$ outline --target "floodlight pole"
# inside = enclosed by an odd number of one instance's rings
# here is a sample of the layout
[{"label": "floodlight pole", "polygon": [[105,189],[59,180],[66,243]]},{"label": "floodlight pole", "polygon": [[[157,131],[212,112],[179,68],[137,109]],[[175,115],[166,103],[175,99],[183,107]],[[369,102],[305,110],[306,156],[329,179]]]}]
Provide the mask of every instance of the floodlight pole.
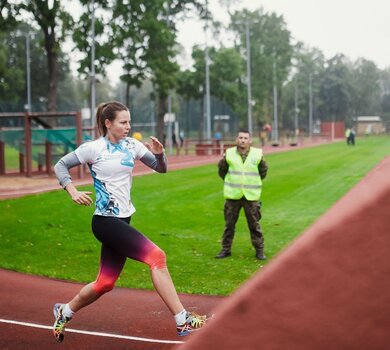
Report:
[{"label": "floodlight pole", "polygon": [[[252,105],[253,103],[252,99],[251,66],[251,60],[250,37],[250,24],[259,23],[261,22],[250,22],[247,17],[245,21],[245,26],[246,48],[246,53],[247,75],[247,116],[248,130],[252,135],[253,131]],[[244,22],[238,21],[237,24],[244,24]]]},{"label": "floodlight pole", "polygon": [[[172,134],[173,136],[172,129],[173,118],[172,113],[172,94],[171,90],[169,90],[168,95],[168,114],[167,127],[166,140],[166,144],[168,147],[168,154],[171,155],[173,154],[173,149]],[[168,4],[166,5],[168,6],[167,11],[168,11],[166,21],[167,26],[170,27],[171,22],[170,19],[170,5]]]},{"label": "floodlight pole", "polygon": [[90,75],[91,89],[91,133],[92,139],[95,139],[95,131],[96,125],[95,116],[96,96],[95,85],[96,81],[95,72],[95,9],[94,0],[91,0],[91,8],[92,6],[91,13],[91,71]]},{"label": "floodlight pole", "polygon": [[248,130],[251,135],[253,132],[252,111],[252,101],[251,80],[251,62],[250,43],[250,39],[249,22],[247,18],[245,25],[246,27],[246,39],[247,63],[247,102],[247,106],[248,112],[247,110],[248,122]]},{"label": "floodlight pole", "polygon": [[274,133],[274,141],[278,141],[279,140],[278,129],[278,97],[276,79],[276,56],[274,51],[273,73],[273,88],[274,116],[274,129],[273,127]]},{"label": "floodlight pole", "polygon": [[173,150],[172,133],[172,95],[173,94],[169,93],[168,98],[168,114],[167,127],[168,127],[167,131],[167,135],[166,139],[168,148],[168,154],[171,155],[173,154]]},{"label": "floodlight pole", "polygon": [[312,138],[312,125],[313,113],[312,96],[312,75],[310,72],[309,77],[309,137]]},{"label": "floodlight pole", "polygon": [[[209,67],[209,63],[210,59],[209,58],[208,37],[208,16],[206,20],[205,35],[205,77],[206,107],[206,136],[207,140],[211,140],[211,117],[210,96],[210,86]],[[208,1],[206,0],[206,8],[208,12]]]},{"label": "floodlight pole", "polygon": [[154,136],[156,134],[155,127],[155,105],[153,100],[150,101],[151,118],[151,126],[152,124],[151,130],[151,134]]},{"label": "floodlight pole", "polygon": [[31,80],[30,61],[30,37],[29,33],[26,33],[26,64],[27,84],[27,112],[29,112],[30,113],[32,108],[31,99]]},{"label": "floodlight pole", "polygon": [[210,88],[209,67],[209,51],[207,45],[206,47],[205,53],[205,57],[206,65],[205,63],[206,77],[206,136],[209,141],[211,138],[211,118],[210,97]]},{"label": "floodlight pole", "polygon": [[294,125],[295,131],[293,132],[296,132],[298,128],[298,111],[299,113],[298,106],[298,90],[297,77],[295,77],[294,82],[294,119]]}]

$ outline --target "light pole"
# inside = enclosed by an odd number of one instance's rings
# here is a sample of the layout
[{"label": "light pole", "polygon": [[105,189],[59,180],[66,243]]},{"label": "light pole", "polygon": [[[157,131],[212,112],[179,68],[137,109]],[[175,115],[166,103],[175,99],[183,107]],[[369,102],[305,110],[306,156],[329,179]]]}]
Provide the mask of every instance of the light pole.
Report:
[{"label": "light pole", "polygon": [[294,132],[297,133],[298,127],[298,115],[299,111],[298,104],[298,90],[297,77],[295,77],[294,82],[294,130],[295,128]]},{"label": "light pole", "polygon": [[168,98],[168,111],[167,130],[167,136],[166,140],[168,147],[168,154],[171,155],[173,154],[172,132],[172,118],[173,120],[172,111],[172,95],[173,94],[169,93]]},{"label": "light pole", "polygon": [[17,30],[15,33],[18,37],[24,37],[25,39],[26,64],[26,78],[27,102],[24,106],[24,107],[27,112],[31,112],[32,107],[31,96],[31,72],[30,65],[31,61],[30,48],[30,33]]},{"label": "light pole", "polygon": [[155,104],[153,100],[151,100],[150,103],[151,119],[151,134],[154,135],[156,134],[155,127]]},{"label": "light pole", "polygon": [[[211,140],[211,118],[210,95],[210,88],[209,65],[209,60],[208,37],[208,14],[207,14],[205,30],[205,46],[206,44],[205,51],[205,86],[206,112],[205,114],[206,118],[206,134],[207,140]],[[206,1],[206,11],[208,11],[208,1]]]},{"label": "light pole", "polygon": [[31,81],[30,62],[30,35],[28,31],[26,34],[26,64],[27,84],[27,112],[31,112],[32,107],[31,102]]},{"label": "light pole", "polygon": [[250,46],[250,41],[249,22],[247,18],[245,25],[246,29],[246,40],[247,62],[247,101],[248,107],[247,105],[248,110],[247,115],[248,113],[248,130],[251,135],[253,132],[252,111],[252,101],[251,80],[251,67]]},{"label": "light pole", "polygon": [[251,77],[251,64],[250,41],[250,23],[248,19],[246,19],[245,22],[238,21],[235,23],[240,25],[245,24],[246,51],[247,81],[247,117],[248,131],[252,134],[253,130],[252,113],[252,100]]},{"label": "light pole", "polygon": [[96,128],[95,119],[96,94],[95,87],[96,80],[95,73],[95,9],[94,0],[92,0],[91,3],[91,59],[91,70],[90,74],[91,92],[91,133],[92,139],[95,139],[95,126]]},{"label": "light pole", "polygon": [[312,138],[312,125],[313,113],[312,96],[312,75],[310,72],[309,77],[309,137]]},{"label": "light pole", "polygon": [[274,133],[274,141],[278,143],[279,138],[278,131],[278,97],[276,79],[276,55],[274,51],[273,71],[273,90],[274,118],[274,129],[273,127]]}]

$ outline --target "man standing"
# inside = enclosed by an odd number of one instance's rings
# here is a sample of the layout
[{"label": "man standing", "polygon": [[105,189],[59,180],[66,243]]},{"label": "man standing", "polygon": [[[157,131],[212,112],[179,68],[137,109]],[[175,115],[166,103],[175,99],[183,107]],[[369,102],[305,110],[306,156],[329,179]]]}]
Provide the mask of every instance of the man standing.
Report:
[{"label": "man standing", "polygon": [[346,129],[345,134],[345,136],[347,144],[348,146],[351,142],[351,129],[347,128],[349,129]]},{"label": "man standing", "polygon": [[218,162],[219,175],[224,181],[224,191],[225,203],[224,207],[225,227],[222,239],[222,250],[215,258],[225,258],[231,256],[231,248],[235,232],[235,227],[241,209],[243,206],[251,236],[251,240],[256,252],[256,258],[260,260],[265,260],[264,249],[264,241],[259,222],[261,218],[261,204],[260,200],[262,185],[262,180],[266,177],[268,166],[263,158],[262,149],[251,147],[252,139],[250,133],[246,130],[240,130],[236,139],[237,146],[227,149],[224,158]]}]

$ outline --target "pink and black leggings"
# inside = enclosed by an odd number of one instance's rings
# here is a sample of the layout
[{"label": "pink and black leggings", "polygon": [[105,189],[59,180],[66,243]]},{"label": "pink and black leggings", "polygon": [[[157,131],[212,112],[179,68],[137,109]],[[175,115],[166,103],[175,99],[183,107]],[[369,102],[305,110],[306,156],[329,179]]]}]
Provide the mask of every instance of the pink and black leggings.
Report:
[{"label": "pink and black leggings", "polygon": [[127,258],[133,259],[147,264],[152,269],[162,269],[166,267],[166,257],[164,251],[162,250],[150,240],[130,225],[130,218],[125,218],[107,217],[94,215],[92,221],[92,229],[95,236],[102,244],[99,273],[94,284],[94,289],[97,294],[103,294],[112,290],[123,268]]}]

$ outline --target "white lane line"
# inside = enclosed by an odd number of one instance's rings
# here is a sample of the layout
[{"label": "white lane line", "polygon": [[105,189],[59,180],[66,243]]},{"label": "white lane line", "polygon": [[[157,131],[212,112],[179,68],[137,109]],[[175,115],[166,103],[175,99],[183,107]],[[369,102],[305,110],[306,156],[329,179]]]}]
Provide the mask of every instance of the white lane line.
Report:
[{"label": "white lane line", "polygon": [[[113,338],[131,340],[146,342],[159,343],[176,344],[180,344],[185,343],[181,341],[163,340],[153,339],[121,335],[115,334],[98,332],[88,331],[66,328],[66,332],[70,332],[82,334]],[[0,319],[0,322],[5,323],[18,325],[22,326],[38,328],[45,329],[52,329],[52,326],[48,326],[32,323],[23,322],[11,320],[4,319]]]}]

